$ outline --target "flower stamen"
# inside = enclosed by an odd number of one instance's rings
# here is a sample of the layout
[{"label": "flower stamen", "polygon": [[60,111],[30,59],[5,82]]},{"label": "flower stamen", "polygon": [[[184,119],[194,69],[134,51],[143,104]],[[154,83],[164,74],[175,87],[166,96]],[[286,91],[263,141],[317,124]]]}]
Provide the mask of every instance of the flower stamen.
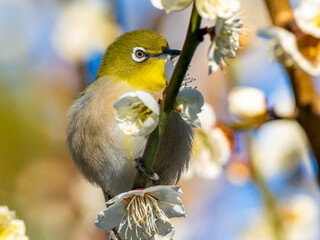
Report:
[{"label": "flower stamen", "polygon": [[156,199],[148,194],[144,194],[144,196],[140,196],[136,195],[132,197],[129,201],[129,203],[127,207],[124,215],[119,226],[119,234],[124,227],[125,229],[125,239],[127,239],[129,231],[135,230],[135,235],[139,238],[143,237],[138,233],[138,228],[143,228],[144,230],[143,234],[145,238],[146,236],[151,237],[154,235],[159,233],[159,230],[155,222],[159,219],[166,223],[168,219],[163,211],[159,207]]}]

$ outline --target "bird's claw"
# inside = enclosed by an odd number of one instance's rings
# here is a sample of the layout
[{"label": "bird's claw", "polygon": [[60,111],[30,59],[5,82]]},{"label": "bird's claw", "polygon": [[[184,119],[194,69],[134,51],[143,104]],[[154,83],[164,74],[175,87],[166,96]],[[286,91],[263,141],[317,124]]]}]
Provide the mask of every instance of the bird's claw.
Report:
[{"label": "bird's claw", "polygon": [[154,169],[151,169],[151,173],[150,174],[146,172],[145,168],[144,167],[144,162],[143,162],[141,157],[137,158],[135,160],[137,170],[139,173],[139,174],[143,173],[145,175],[150,179],[154,181],[158,181],[159,180],[159,176],[152,170]]},{"label": "bird's claw", "polygon": [[117,236],[117,232],[116,229],[111,229],[113,230],[108,231],[108,234],[109,240],[118,240]]}]

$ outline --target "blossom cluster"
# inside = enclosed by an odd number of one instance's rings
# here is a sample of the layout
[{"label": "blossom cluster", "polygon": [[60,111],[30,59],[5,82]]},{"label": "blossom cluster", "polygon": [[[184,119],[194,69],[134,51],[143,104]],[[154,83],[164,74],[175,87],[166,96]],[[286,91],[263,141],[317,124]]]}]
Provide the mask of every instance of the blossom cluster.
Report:
[{"label": "blossom cluster", "polygon": [[[287,67],[291,67],[292,65],[296,65],[309,74],[315,76],[319,76],[320,74],[319,47],[320,49],[320,2],[316,0],[301,0],[299,6],[294,11],[294,15],[299,31],[296,30],[292,32],[283,28],[275,27],[260,30],[260,36],[265,38],[272,39],[272,45],[274,57],[284,62]],[[302,47],[308,42],[313,42],[314,44],[306,49]]]},{"label": "blossom cluster", "polygon": [[[236,13],[240,7],[240,0],[195,0],[195,5],[201,17],[215,22],[215,26],[210,35],[213,36],[212,42],[209,48],[208,55],[208,60],[209,74],[223,68],[226,64],[225,58],[235,58],[237,49],[239,48],[239,38],[240,34],[244,34],[246,31],[243,27],[242,19],[237,16]],[[192,2],[192,0],[175,0],[171,1],[161,0],[151,0],[152,4],[157,8],[161,9],[165,9],[167,13],[174,11],[182,10],[189,6]]]}]

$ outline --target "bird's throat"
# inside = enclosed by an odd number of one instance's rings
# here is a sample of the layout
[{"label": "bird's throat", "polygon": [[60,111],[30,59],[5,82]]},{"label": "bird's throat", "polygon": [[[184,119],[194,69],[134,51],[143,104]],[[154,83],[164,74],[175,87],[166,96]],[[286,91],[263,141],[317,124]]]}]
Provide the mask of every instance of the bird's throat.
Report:
[{"label": "bird's throat", "polygon": [[138,71],[131,74],[130,75],[130,76],[125,79],[115,79],[119,81],[124,81],[131,86],[137,89],[142,90],[153,91],[157,91],[164,90],[166,86],[165,70],[164,69],[165,59],[161,59],[156,61],[151,64],[146,65],[141,67]]}]

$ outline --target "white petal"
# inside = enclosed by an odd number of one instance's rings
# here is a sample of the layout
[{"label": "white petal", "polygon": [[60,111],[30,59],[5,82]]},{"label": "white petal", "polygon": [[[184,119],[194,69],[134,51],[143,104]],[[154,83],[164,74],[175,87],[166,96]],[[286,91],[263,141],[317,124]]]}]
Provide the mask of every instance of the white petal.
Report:
[{"label": "white petal", "polygon": [[14,233],[18,235],[25,235],[26,230],[24,221],[17,219],[15,219],[11,221],[10,224],[10,225],[14,226]]},{"label": "white petal", "polygon": [[153,186],[145,189],[144,191],[147,193],[152,194],[150,195],[154,196],[161,201],[167,201],[168,197],[172,196],[170,195],[175,195],[180,196],[182,193],[182,191],[180,187],[175,185],[156,185],[158,186]]},{"label": "white petal", "polygon": [[225,23],[227,19],[223,18],[218,18],[216,22],[215,28],[215,32],[216,36],[220,36],[222,28],[223,28],[224,24]]},{"label": "white petal", "polygon": [[159,9],[165,9],[168,13],[172,11],[178,11],[182,10],[186,8],[191,4],[192,0],[151,0],[151,2],[153,5],[155,7]]},{"label": "white petal", "polygon": [[182,119],[188,124],[192,127],[199,127],[201,126],[200,121],[197,115],[197,114],[201,112],[201,109],[204,103],[204,99],[202,95],[198,90],[194,89],[185,88],[181,90],[180,91],[176,100],[181,110],[179,113]]},{"label": "white petal", "polygon": [[158,219],[156,222],[157,228],[158,226],[159,234],[160,236],[165,237],[161,239],[168,239],[168,237],[172,237],[174,234],[174,228],[170,221],[163,222],[162,220]]},{"label": "white petal", "polygon": [[124,201],[121,199],[122,200],[118,200],[113,204],[106,209],[97,214],[97,221],[96,219],[95,224],[99,229],[106,230],[111,230],[114,228],[119,226],[123,216],[126,209],[126,205]]},{"label": "white petal", "polygon": [[173,240],[172,237],[174,236],[175,230],[173,226],[172,227],[172,228],[170,232],[166,235],[165,236],[155,235],[155,236],[154,240]]},{"label": "white petal", "polygon": [[222,55],[216,52],[216,41],[212,41],[212,42],[209,48],[208,55],[208,60],[209,74],[210,74],[219,70],[220,69],[222,69],[221,60],[223,57]]},{"label": "white petal", "polygon": [[158,115],[160,114],[159,104],[158,103],[151,94],[148,93],[144,91],[136,91],[136,94],[139,99],[152,111]]},{"label": "white petal", "polygon": [[5,215],[7,215],[11,217],[11,218],[15,218],[15,211],[10,211],[8,207],[6,206],[0,206],[0,214]]},{"label": "white petal", "polygon": [[165,63],[165,74],[167,82],[168,85],[172,77],[173,73],[175,69],[175,65],[174,64],[171,60],[170,58],[172,57],[169,55],[168,55],[166,60]]},{"label": "white petal", "polygon": [[240,1],[238,0],[196,0],[195,3],[198,11],[201,16],[210,20],[214,20],[218,17],[223,18],[229,18],[232,16],[239,10],[240,6]]},{"label": "white petal", "polygon": [[[119,234],[121,240],[129,239],[127,240],[140,240],[144,239],[147,240],[151,240],[153,239],[152,235],[151,237],[147,236],[144,236],[143,228],[139,228],[139,226],[136,230],[135,226],[132,230],[129,228],[126,236],[126,233],[125,228],[126,230],[128,226],[127,222],[123,227],[123,229]],[[138,235],[140,237],[137,237],[136,231],[137,229]]]},{"label": "white petal", "polygon": [[159,202],[159,206],[168,218],[179,217],[185,217],[186,215],[185,210],[183,206],[183,205],[174,204],[167,202]]},{"label": "white petal", "polygon": [[[157,194],[157,192],[152,193],[152,196],[157,197],[158,197],[159,205],[160,203],[167,204],[172,204],[172,206],[178,206],[182,207],[183,212],[184,210],[184,208],[183,203],[179,196],[182,194],[179,192],[172,192],[165,195]],[[181,210],[180,208],[179,211]],[[170,218],[169,215],[168,217]]]},{"label": "white petal", "polygon": [[299,7],[295,9],[294,13],[296,21],[299,27],[302,31],[311,35],[317,38],[320,38],[320,27],[319,23],[320,19],[320,1],[310,0],[301,0],[300,3]]},{"label": "white petal", "polygon": [[120,201],[125,198],[127,198],[133,195],[144,196],[144,195],[146,191],[146,189],[140,189],[138,190],[133,190],[119,194],[114,197],[107,202],[107,206],[108,204],[112,204],[116,202]]},{"label": "white petal", "polygon": [[147,119],[146,119],[143,125],[137,134],[134,134],[134,136],[144,136],[150,134],[157,127],[159,120],[159,116],[155,114],[153,114]]},{"label": "white petal", "polygon": [[180,91],[177,97],[177,101],[180,102],[186,103],[186,105],[190,106],[195,113],[200,113],[201,111],[201,109],[204,104],[204,100],[203,96],[199,90],[185,88]]},{"label": "white petal", "polygon": [[192,109],[187,109],[190,111],[184,111],[184,114],[180,114],[181,118],[190,126],[194,128],[198,128],[201,127],[201,123],[196,113],[193,112]]},{"label": "white petal", "polygon": [[113,107],[117,109],[118,109],[129,106],[134,102],[138,100],[137,95],[135,92],[127,92],[121,96],[113,103]]},{"label": "white petal", "polygon": [[195,3],[198,13],[199,11],[200,16],[207,19],[212,20],[212,21],[216,19],[217,15],[216,14],[216,9],[215,9],[213,4],[209,3],[209,1],[207,0],[196,0]]},{"label": "white petal", "polygon": [[240,1],[238,0],[217,0],[215,1],[219,2],[219,6],[217,8],[216,13],[217,11],[217,16],[221,18],[229,18],[231,17],[239,10],[240,6]]}]

